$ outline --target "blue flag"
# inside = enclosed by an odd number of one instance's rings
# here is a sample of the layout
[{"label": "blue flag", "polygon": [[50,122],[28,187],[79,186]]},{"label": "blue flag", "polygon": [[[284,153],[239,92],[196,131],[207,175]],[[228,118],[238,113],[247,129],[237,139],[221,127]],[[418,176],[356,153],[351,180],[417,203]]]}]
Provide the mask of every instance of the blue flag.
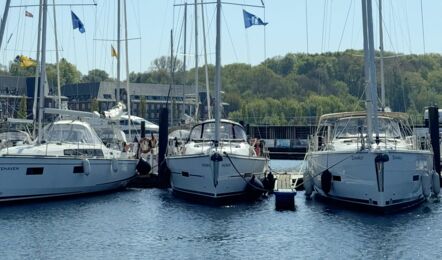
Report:
[{"label": "blue flag", "polygon": [[85,28],[84,25],[78,17],[73,11],[71,11],[72,23],[73,29],[77,29],[78,28],[81,33],[84,33],[85,32]]},{"label": "blue flag", "polygon": [[248,28],[252,26],[253,25],[264,25],[264,26],[268,24],[267,22],[264,22],[259,18],[252,14],[248,12],[243,9],[243,13],[244,19],[245,28]]}]

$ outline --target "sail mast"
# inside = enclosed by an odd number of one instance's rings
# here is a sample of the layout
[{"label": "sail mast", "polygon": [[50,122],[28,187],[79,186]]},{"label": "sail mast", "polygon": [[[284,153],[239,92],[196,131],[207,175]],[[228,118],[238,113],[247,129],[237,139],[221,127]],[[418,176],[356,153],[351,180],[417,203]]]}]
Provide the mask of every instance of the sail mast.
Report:
[{"label": "sail mast", "polygon": [[203,0],[201,0],[201,12],[202,20],[203,40],[204,51],[205,69],[205,73],[206,93],[207,108],[208,114],[208,119],[211,119],[211,106],[210,97],[209,82],[208,69],[207,54],[206,37],[205,24],[204,11],[204,7]]},{"label": "sail mast", "polygon": [[199,79],[198,72],[198,25],[197,18],[198,20],[197,9],[197,0],[195,0],[194,4],[195,6],[194,11],[195,9],[195,116],[195,121],[198,121],[198,110],[199,100],[198,81],[198,77]]},{"label": "sail mast", "polygon": [[53,0],[53,6],[54,24],[54,32],[55,40],[56,58],[56,62],[57,80],[58,108],[61,109],[61,92],[60,75],[59,60],[58,43],[57,30],[56,17],[56,13],[55,0]]},{"label": "sail mast", "polygon": [[131,121],[131,108],[130,93],[129,72],[129,63],[128,58],[129,60],[128,49],[128,34],[127,17],[127,13],[126,6],[127,0],[124,0],[124,8],[125,28],[125,45],[126,65],[126,86],[127,100],[128,122],[129,130],[128,137],[130,142],[132,140],[131,131],[132,126]]},{"label": "sail mast", "polygon": [[42,12],[43,16],[42,39],[41,50],[41,69],[40,78],[39,93],[40,95],[39,100],[38,123],[38,141],[41,145],[42,141],[43,134],[42,129],[43,113],[45,102],[45,94],[44,87],[45,89],[46,71],[46,64],[45,66],[46,60],[46,43],[47,21],[47,0],[43,0],[43,8]]},{"label": "sail mast", "polygon": [[374,49],[375,51],[374,40],[373,26],[372,5],[372,0],[367,0],[368,4],[367,5],[368,27],[369,45],[370,69],[370,87],[372,98],[373,120],[373,130],[375,134],[375,142],[378,143],[379,141],[378,114],[378,103],[377,84],[376,71],[375,60],[375,56]]},{"label": "sail mast", "polygon": [[184,36],[183,51],[184,55],[183,60],[183,72],[184,78],[183,83],[184,85],[182,89],[182,99],[183,97],[182,106],[183,104],[182,111],[182,118],[184,118],[185,110],[185,90],[184,86],[186,86],[187,79],[186,74],[186,63],[187,50],[186,46],[187,38],[187,2],[186,0],[184,7]]},{"label": "sail mast", "polygon": [[39,83],[38,85],[39,80],[40,68],[40,59],[41,29],[42,18],[43,6],[43,0],[40,0],[39,8],[38,23],[37,51],[35,76],[34,85],[34,95],[32,113],[33,111],[33,138],[37,137],[36,136],[36,133],[38,117],[37,112],[38,95]]},{"label": "sail mast", "polygon": [[5,8],[4,10],[4,14],[1,20],[0,31],[0,50],[1,48],[2,43],[5,27],[9,10],[9,8],[11,0],[6,0]]},{"label": "sail mast", "polygon": [[370,62],[369,55],[368,47],[368,42],[367,11],[367,0],[361,0],[362,6],[363,30],[364,55],[364,67],[365,85],[366,101],[367,123],[367,127],[368,143],[370,146],[373,142],[372,114],[373,109],[372,108],[373,103],[372,102],[372,98],[370,88],[369,90],[370,84],[370,69],[369,62]]},{"label": "sail mast", "polygon": [[220,96],[221,88],[221,55],[220,57],[221,48],[221,0],[217,0],[216,26],[216,57],[215,80],[215,146],[218,146],[219,141],[220,137],[220,120],[221,112],[220,114],[221,104],[221,94]]},{"label": "sail mast", "polygon": [[383,36],[383,26],[382,7],[382,0],[379,0],[379,20],[380,48],[380,73],[381,93],[381,106],[383,110],[386,106],[385,99],[385,91],[384,72],[384,59],[383,54],[384,56]]},{"label": "sail mast", "polygon": [[118,5],[117,10],[117,89],[115,97],[116,99],[116,103],[117,105],[120,100],[120,64],[121,44],[120,25],[121,27],[120,23],[121,9],[120,11],[121,1],[119,0],[117,2]]}]

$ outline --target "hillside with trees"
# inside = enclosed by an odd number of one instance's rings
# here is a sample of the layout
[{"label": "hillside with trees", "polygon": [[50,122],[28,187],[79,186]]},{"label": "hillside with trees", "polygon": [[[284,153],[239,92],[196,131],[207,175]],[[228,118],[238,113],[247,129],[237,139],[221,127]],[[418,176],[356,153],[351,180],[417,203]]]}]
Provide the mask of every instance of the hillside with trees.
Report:
[{"label": "hillside with trees", "polygon": [[[307,118],[316,117],[324,113],[364,109],[364,84],[363,51],[348,50],[343,52],[316,54],[288,54],[282,57],[273,57],[255,66],[239,63],[224,65],[222,71],[223,102],[229,103],[225,112],[227,117],[236,120],[244,120],[252,124],[289,124],[306,123]],[[442,104],[442,56],[438,54],[408,55],[385,53],[384,66],[386,97],[386,104],[394,111],[407,112],[417,119],[422,115],[425,107],[434,104]],[[158,83],[167,84],[171,83],[170,68],[170,57],[161,57],[152,62],[152,66],[146,72],[130,73],[129,77],[131,82],[142,83]],[[112,80],[106,72],[98,69],[90,70],[87,75],[82,75],[74,65],[63,59],[60,64],[61,83],[70,83]],[[178,60],[174,63],[174,84],[194,84],[194,68],[183,73],[183,62]],[[11,63],[8,71],[1,70],[0,74],[33,76],[35,68],[22,69],[16,63]],[[55,65],[48,64],[48,81],[52,84],[56,83]],[[205,86],[204,67],[199,67],[200,86]],[[214,67],[210,64],[209,69],[210,85],[213,90]],[[378,86],[380,81],[379,61],[378,63]]]}]

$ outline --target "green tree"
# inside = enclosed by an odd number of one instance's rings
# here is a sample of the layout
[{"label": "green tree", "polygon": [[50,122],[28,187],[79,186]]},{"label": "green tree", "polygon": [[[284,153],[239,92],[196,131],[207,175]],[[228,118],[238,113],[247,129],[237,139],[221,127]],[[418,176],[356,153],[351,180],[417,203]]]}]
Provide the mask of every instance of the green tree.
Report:
[{"label": "green tree", "polygon": [[99,103],[97,99],[95,98],[91,100],[91,112],[97,111],[98,113],[99,109]]},{"label": "green tree", "polygon": [[17,113],[17,117],[21,119],[26,119],[27,117],[27,100],[26,96],[22,96],[20,100],[19,111]]},{"label": "green tree", "polygon": [[140,99],[140,114],[139,116],[143,118],[147,117],[146,116],[146,101],[144,96],[141,96]]},{"label": "green tree", "polygon": [[109,81],[109,76],[107,72],[103,70],[97,69],[92,69],[94,70],[90,70],[87,75],[84,75],[81,80],[81,82],[86,82],[84,83],[93,82]]}]

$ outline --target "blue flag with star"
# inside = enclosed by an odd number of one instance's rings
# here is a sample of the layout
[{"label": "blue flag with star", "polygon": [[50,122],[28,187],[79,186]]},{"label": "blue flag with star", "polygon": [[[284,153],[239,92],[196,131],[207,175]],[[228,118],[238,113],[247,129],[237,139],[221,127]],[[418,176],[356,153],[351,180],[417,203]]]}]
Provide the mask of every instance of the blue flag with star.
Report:
[{"label": "blue flag with star", "polygon": [[85,32],[85,28],[84,25],[78,17],[73,11],[71,11],[72,23],[73,29],[77,29],[78,28],[81,33],[84,33]]},{"label": "blue flag with star", "polygon": [[267,22],[263,22],[260,18],[248,12],[243,9],[244,22],[245,28],[248,28],[254,25],[264,25],[264,26],[268,24]]}]

